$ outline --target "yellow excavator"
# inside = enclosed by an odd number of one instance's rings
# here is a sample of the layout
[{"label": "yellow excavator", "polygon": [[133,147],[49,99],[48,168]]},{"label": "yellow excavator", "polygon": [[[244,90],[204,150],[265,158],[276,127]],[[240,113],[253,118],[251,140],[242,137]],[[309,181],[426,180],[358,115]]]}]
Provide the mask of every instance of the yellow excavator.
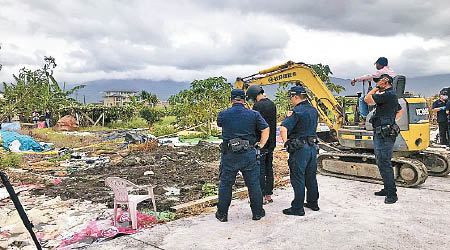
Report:
[{"label": "yellow excavator", "polygon": [[[358,99],[362,94],[343,97],[342,102],[339,102],[313,69],[308,64],[289,62],[260,71],[255,74],[245,77],[238,77],[235,84],[235,88],[247,89],[250,85],[270,85],[284,83],[292,83],[306,87],[310,92],[309,99],[320,115],[320,122],[325,123],[329,128],[327,132],[318,132],[318,136],[321,140],[320,147],[326,151],[318,155],[318,169],[321,174],[362,181],[380,183],[382,182],[375,160],[373,152],[373,129],[369,121],[375,110],[371,110],[365,121],[359,121],[358,104]],[[394,146],[394,156],[392,160],[397,185],[408,187],[416,186],[424,183],[428,175],[445,176],[450,172],[449,156],[426,150],[430,143],[430,135],[429,112],[425,99],[405,93],[406,80],[404,76],[396,76],[394,80],[393,87],[396,92],[404,112],[397,122],[401,130]],[[363,94],[365,91],[365,84],[363,84]]]}]

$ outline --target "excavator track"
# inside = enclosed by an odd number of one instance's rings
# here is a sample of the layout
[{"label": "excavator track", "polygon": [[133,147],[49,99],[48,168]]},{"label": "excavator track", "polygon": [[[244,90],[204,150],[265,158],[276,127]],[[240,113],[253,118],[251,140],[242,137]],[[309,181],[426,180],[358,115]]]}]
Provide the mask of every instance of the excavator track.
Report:
[{"label": "excavator track", "polygon": [[447,176],[450,172],[450,158],[448,154],[440,152],[437,152],[425,150],[413,155],[409,156],[409,157],[420,161],[425,165],[429,175],[434,176]]},{"label": "excavator track", "polygon": [[[383,183],[377,166],[375,160],[375,155],[364,153],[348,153],[340,151],[342,152],[329,152],[321,153],[318,157],[318,170],[321,174],[331,176],[348,179],[376,183]],[[392,158],[392,160],[396,185],[406,187],[413,187],[424,183],[428,176],[427,169],[423,163],[414,159],[400,157]]]}]

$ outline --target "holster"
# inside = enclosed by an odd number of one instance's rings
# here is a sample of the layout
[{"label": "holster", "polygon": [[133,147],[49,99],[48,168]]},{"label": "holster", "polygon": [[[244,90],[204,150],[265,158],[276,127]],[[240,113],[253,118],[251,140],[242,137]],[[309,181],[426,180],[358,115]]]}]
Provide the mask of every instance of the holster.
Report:
[{"label": "holster", "polygon": [[309,137],[301,138],[297,138],[289,139],[285,144],[286,151],[289,153],[292,153],[302,148],[306,145],[313,146],[317,146],[318,144],[318,140],[316,136],[307,136]]},{"label": "holster", "polygon": [[245,140],[240,138],[234,138],[229,141],[230,142],[225,143],[221,143],[220,148],[221,148],[221,152],[225,154],[230,152],[235,153],[242,153],[246,152],[251,149],[252,145],[251,147],[249,140]]},{"label": "holster", "polygon": [[395,123],[391,124],[393,125],[383,125],[375,128],[375,133],[380,136],[384,138],[392,137],[396,138],[400,132],[400,130],[399,126]]}]

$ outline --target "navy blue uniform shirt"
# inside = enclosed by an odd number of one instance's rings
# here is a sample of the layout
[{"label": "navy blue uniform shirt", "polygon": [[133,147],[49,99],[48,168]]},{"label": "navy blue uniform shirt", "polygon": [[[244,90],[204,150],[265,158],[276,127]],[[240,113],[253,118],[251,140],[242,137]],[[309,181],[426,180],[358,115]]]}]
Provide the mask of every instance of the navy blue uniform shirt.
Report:
[{"label": "navy blue uniform shirt", "polygon": [[[447,117],[446,110],[441,110],[437,112],[437,122],[440,123],[447,122]],[[447,100],[444,101],[444,102],[439,99],[432,103],[432,109],[436,108],[445,107],[446,107],[447,103]]]},{"label": "navy blue uniform shirt", "polygon": [[256,143],[256,131],[260,131],[265,129],[265,128],[269,127],[267,123],[260,114],[259,112],[251,110],[245,108],[243,104],[239,103],[236,103],[232,105],[232,107],[227,109],[220,112],[217,118],[217,125],[222,128],[222,133],[223,141],[227,142],[232,139],[238,137],[249,141],[252,146]]},{"label": "navy blue uniform shirt", "polygon": [[398,99],[396,94],[391,86],[391,88],[386,89],[384,93],[380,94],[376,94],[372,95],[372,97],[376,104],[376,110],[372,122],[372,126],[375,128],[384,125],[392,125],[395,121],[395,117],[398,111],[402,109],[399,103],[398,104]]},{"label": "navy blue uniform shirt", "polygon": [[304,138],[304,137],[316,135],[317,126],[318,122],[318,113],[316,109],[307,101],[303,101],[298,104],[293,108],[292,113],[283,120],[281,126],[286,127],[288,131],[288,139],[299,138]]}]

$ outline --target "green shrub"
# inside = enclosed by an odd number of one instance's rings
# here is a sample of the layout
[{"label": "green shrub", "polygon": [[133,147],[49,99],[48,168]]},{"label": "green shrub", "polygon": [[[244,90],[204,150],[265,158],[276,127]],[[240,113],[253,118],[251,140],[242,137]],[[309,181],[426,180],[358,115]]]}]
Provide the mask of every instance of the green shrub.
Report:
[{"label": "green shrub", "polygon": [[202,187],[203,194],[203,198],[216,195],[218,194],[218,188],[215,184],[205,183]]},{"label": "green shrub", "polygon": [[22,160],[22,159],[21,155],[20,155],[10,152],[7,153],[2,155],[0,163],[2,168],[17,168],[20,164]]},{"label": "green shrub", "polygon": [[148,126],[148,124],[146,120],[140,117],[135,117],[137,116],[133,117],[128,121],[115,121],[111,122],[108,126],[114,129],[130,129],[143,128],[147,128]]},{"label": "green shrub", "polygon": [[207,138],[207,135],[204,133],[199,134],[195,133],[190,134],[181,136],[179,136],[180,141],[182,141],[188,139],[202,138],[203,139]]},{"label": "green shrub", "polygon": [[155,108],[149,107],[144,107],[140,112],[140,116],[147,121],[149,125],[151,125],[160,120],[163,115],[163,112]]},{"label": "green shrub", "polygon": [[176,133],[177,131],[176,127],[172,125],[167,126],[163,125],[156,125],[158,126],[154,126],[150,132],[153,135],[157,137],[165,135],[168,135]]},{"label": "green shrub", "polygon": [[63,154],[65,155],[55,156],[50,158],[49,161],[52,162],[58,162],[67,160],[71,158],[71,155],[69,154]]}]

